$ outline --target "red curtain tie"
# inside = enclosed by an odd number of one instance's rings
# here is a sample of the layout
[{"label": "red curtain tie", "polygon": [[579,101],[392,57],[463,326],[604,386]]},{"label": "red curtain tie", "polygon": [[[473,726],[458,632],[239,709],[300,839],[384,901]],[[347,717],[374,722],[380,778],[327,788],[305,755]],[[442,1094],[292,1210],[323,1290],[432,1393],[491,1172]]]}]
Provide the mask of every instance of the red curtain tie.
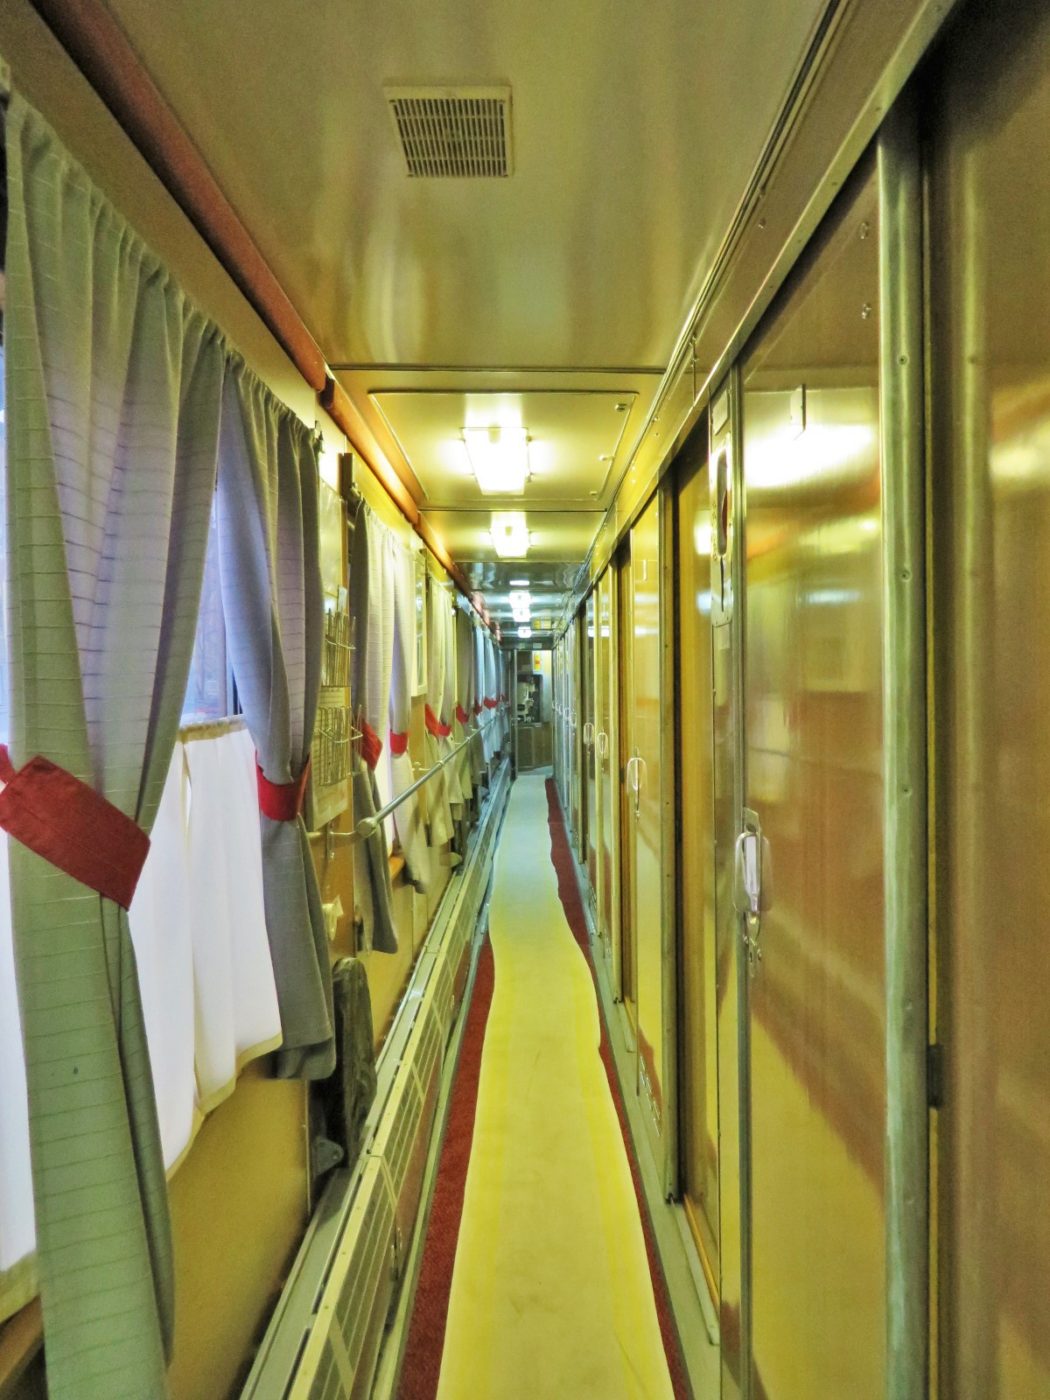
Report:
[{"label": "red curtain tie", "polygon": [[295,821],[302,811],[310,768],[310,756],[297,779],[285,784],[272,783],[265,775],[256,757],[258,797],[260,812],[271,820],[283,822]]},{"label": "red curtain tie", "polygon": [[30,759],[19,771],[14,769],[7,747],[0,745],[0,778],[6,785],[0,793],[0,826],[14,838],[69,875],[127,909],[130,905],[150,844],[149,837],[136,822],[72,774],[39,755]]},{"label": "red curtain tie", "polygon": [[362,734],[361,745],[361,754],[370,769],[375,770],[384,744],[375,731],[366,721],[362,720],[361,725]]},{"label": "red curtain tie", "polygon": [[484,703],[485,708],[490,709],[495,709],[499,702],[494,698],[486,697]]},{"label": "red curtain tie", "polygon": [[401,733],[390,731],[389,740],[391,752],[394,756],[402,756],[407,752],[409,740],[409,731]]},{"label": "red curtain tie", "polygon": [[457,703],[456,710],[456,718],[460,725],[465,727],[469,723],[470,717],[469,712]]},{"label": "red curtain tie", "polygon": [[475,716],[479,716],[483,708],[481,702],[476,701],[473,706],[473,712]]},{"label": "red curtain tie", "polygon": [[433,710],[430,705],[425,705],[425,719],[426,727],[433,736],[439,738],[448,738],[451,734],[451,727],[443,723]]}]

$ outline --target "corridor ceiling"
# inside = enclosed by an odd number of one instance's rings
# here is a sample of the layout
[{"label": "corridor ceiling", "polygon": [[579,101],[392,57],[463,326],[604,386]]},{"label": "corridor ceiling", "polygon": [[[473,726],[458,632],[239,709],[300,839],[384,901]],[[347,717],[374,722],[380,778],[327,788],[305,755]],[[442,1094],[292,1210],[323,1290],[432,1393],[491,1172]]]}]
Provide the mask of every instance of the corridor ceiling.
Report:
[{"label": "corridor ceiling", "polygon": [[[485,524],[491,509],[525,509],[533,546],[514,577],[551,577],[550,564],[580,564],[627,466],[680,332],[721,244],[824,6],[823,0],[655,0],[648,5],[592,0],[553,5],[544,0],[330,0],[311,6],[273,0],[158,5],[152,0],[106,2],[316,339],[330,365],[454,556],[477,579],[501,580]],[[426,85],[510,87],[513,168],[507,178],[409,178],[385,89]],[[530,436],[533,475],[519,499],[483,497],[463,464],[461,434],[483,397],[515,405]],[[503,617],[505,598],[489,593],[493,616]]]}]

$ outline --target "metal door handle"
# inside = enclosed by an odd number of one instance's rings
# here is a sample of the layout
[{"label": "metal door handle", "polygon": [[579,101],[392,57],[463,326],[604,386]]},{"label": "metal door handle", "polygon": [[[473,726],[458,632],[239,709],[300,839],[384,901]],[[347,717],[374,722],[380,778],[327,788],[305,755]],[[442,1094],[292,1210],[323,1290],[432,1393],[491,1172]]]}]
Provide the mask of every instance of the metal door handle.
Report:
[{"label": "metal door handle", "polygon": [[734,906],[742,918],[743,927],[741,933],[751,975],[755,975],[763,957],[761,942],[762,916],[771,906],[773,885],[771,852],[768,840],[763,836],[758,818],[753,812],[744,810],[745,827],[736,840],[734,852]]},{"label": "metal door handle", "polygon": [[599,757],[604,760],[608,753],[609,749],[609,737],[606,731],[599,731],[596,736],[596,746]]},{"label": "metal door handle", "polygon": [[739,913],[757,916],[768,911],[772,905],[773,884],[771,851],[768,839],[763,836],[760,830],[746,828],[737,838],[735,845],[735,859],[734,904]]},{"label": "metal door handle", "polygon": [[628,760],[624,772],[624,782],[634,796],[634,815],[637,820],[640,815],[640,795],[642,784],[644,761],[640,755],[634,755]]},{"label": "metal door handle", "polygon": [[583,728],[583,742],[584,746],[589,748],[593,746],[595,733],[594,724],[590,721],[586,721]]}]

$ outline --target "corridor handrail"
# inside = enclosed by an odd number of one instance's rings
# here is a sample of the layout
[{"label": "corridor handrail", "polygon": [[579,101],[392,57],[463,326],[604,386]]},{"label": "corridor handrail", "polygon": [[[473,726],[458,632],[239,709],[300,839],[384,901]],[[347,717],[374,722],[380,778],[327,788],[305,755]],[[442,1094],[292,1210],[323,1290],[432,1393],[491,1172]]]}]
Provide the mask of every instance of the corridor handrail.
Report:
[{"label": "corridor handrail", "polygon": [[352,832],[333,833],[333,839],[356,842],[366,840],[376,832],[383,821],[407,799],[423,786],[442,768],[462,751],[465,747],[482,734],[487,727],[497,722],[495,716],[484,723],[479,722],[477,727],[448,754],[441,759],[399,794],[373,815],[361,818]]}]

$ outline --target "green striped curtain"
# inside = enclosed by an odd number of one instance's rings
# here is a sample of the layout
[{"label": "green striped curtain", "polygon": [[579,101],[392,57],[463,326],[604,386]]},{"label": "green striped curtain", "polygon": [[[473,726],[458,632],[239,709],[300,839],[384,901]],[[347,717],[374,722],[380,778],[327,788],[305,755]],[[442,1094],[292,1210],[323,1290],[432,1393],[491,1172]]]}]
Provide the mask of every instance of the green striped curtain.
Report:
[{"label": "green striped curtain", "polygon": [[[177,732],[192,649],[213,491],[227,351],[219,332],[198,313],[34,112],[14,93],[6,117],[9,216],[6,315],[8,586],[12,753],[16,766],[38,752],[72,772],[149,830],[160,798]],[[133,951],[125,912],[12,841],[11,876],[16,959],[30,1099],[30,1129],[49,1389],[53,1400],[144,1400],[163,1395],[173,1316],[171,1249],[164,1173]]]}]

